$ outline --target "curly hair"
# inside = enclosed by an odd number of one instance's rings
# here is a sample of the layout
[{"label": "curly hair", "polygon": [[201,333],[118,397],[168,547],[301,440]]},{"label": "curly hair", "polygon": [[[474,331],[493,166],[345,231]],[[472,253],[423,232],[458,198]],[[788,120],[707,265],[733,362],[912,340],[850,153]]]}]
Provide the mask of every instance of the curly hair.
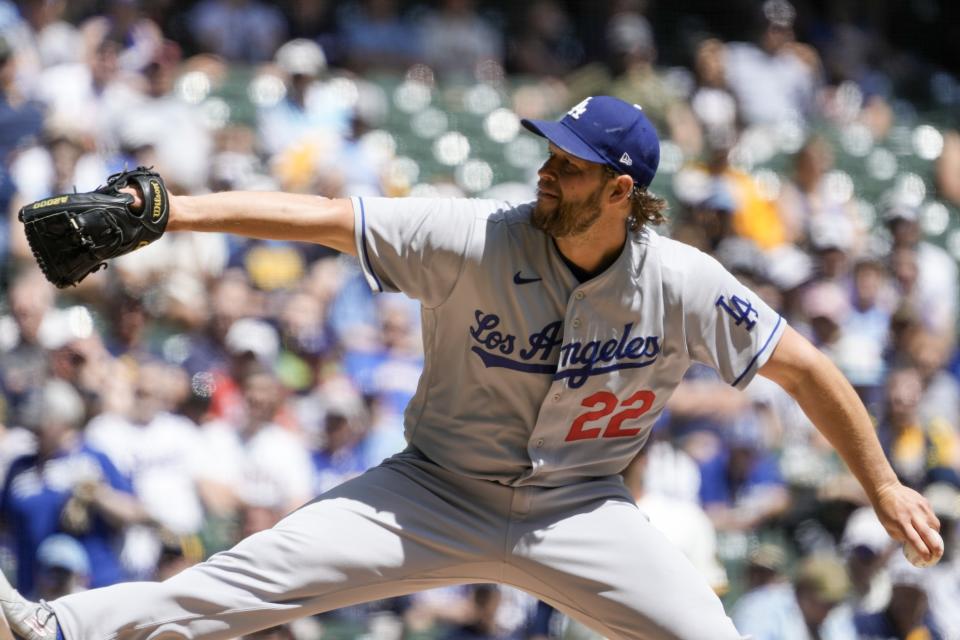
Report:
[{"label": "curly hair", "polygon": [[[635,184],[630,195],[631,212],[628,218],[630,231],[636,231],[647,225],[659,225],[666,221],[666,213],[668,202],[647,189]],[[605,176],[610,179],[614,179],[622,175],[609,166],[604,166]]]}]

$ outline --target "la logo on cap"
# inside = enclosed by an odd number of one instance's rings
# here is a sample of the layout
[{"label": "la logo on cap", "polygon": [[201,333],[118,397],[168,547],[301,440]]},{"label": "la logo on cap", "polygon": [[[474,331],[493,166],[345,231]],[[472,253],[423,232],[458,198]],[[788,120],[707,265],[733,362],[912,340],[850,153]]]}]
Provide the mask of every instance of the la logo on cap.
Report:
[{"label": "la logo on cap", "polygon": [[588,104],[593,97],[588,97],[576,105],[566,114],[575,119],[578,119],[586,112]]}]

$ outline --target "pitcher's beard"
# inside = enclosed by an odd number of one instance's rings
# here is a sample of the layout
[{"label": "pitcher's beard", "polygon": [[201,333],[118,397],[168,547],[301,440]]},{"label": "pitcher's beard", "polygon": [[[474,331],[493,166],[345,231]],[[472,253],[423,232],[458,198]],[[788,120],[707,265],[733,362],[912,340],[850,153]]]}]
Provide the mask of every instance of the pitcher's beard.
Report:
[{"label": "pitcher's beard", "polygon": [[600,206],[602,188],[597,190],[581,202],[567,202],[559,201],[554,210],[549,210],[544,205],[542,199],[538,199],[531,217],[531,224],[536,228],[548,234],[554,238],[559,238],[581,234],[590,228],[601,215]]}]

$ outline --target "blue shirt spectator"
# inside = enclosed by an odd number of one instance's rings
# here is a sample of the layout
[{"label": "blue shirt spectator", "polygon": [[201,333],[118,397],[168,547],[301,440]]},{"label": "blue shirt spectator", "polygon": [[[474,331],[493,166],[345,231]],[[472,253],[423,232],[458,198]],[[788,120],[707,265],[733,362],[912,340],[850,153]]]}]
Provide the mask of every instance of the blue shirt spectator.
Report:
[{"label": "blue shirt spectator", "polygon": [[[774,457],[758,449],[735,446],[728,450],[724,450],[701,465],[701,476],[700,499],[702,504],[707,505],[718,503],[732,505],[739,501],[748,497],[753,490],[767,486],[780,486],[784,484]],[[740,473],[734,467],[738,465],[741,452],[743,457],[749,458]]]},{"label": "blue shirt spectator", "polygon": [[859,638],[866,640],[895,640],[905,637],[913,637],[913,633],[923,631],[925,635],[916,635],[927,640],[942,640],[942,637],[933,626],[929,619],[929,614],[925,615],[922,626],[912,629],[909,636],[903,636],[897,629],[897,623],[891,617],[888,611],[882,611],[874,613],[858,615],[855,619],[856,630]]},{"label": "blue shirt spectator", "polygon": [[314,469],[314,477],[315,493],[320,494],[364,472],[368,468],[360,442],[364,430],[358,411],[335,403],[327,407],[323,425],[323,446],[311,453]]},{"label": "blue shirt spectator", "polygon": [[[41,460],[37,454],[20,457],[13,462],[7,476],[0,499],[0,516],[12,531],[17,567],[17,587],[23,594],[33,593],[36,586],[37,550],[45,539],[61,531],[61,517],[65,507],[79,484],[92,480],[104,482],[114,489],[127,493],[133,493],[129,482],[123,477],[105,455],[77,442],[71,449],[58,452],[48,460]],[[87,532],[77,536],[88,555],[91,568],[90,581],[92,587],[105,586],[125,579],[119,560],[118,551],[121,532],[99,515],[93,515]]]},{"label": "blue shirt spectator", "polygon": [[385,406],[398,414],[402,414],[415,393],[423,364],[423,356],[420,344],[419,327],[416,322],[416,311],[409,303],[409,299],[395,296],[378,298],[380,327],[379,344],[361,345],[347,345],[343,361],[344,371],[365,396],[378,396],[385,401]]},{"label": "blue shirt spectator", "polygon": [[723,433],[727,436],[727,448],[722,449],[714,456],[701,463],[701,482],[699,495],[701,503],[716,528],[725,531],[748,531],[770,524],[790,506],[790,496],[774,456],[763,448],[756,418],[748,415],[740,418]]},{"label": "blue shirt spectator", "polygon": [[930,577],[927,571],[913,566],[901,554],[895,554],[889,562],[892,586],[890,599],[885,608],[878,612],[861,614],[855,617],[857,637],[866,640],[896,640],[902,638],[923,638],[927,640],[944,640],[944,635],[937,627],[931,614],[928,592]]},{"label": "blue shirt spectator", "polygon": [[36,587],[38,549],[43,541],[55,533],[67,532],[77,538],[85,549],[92,568],[90,580],[92,586],[105,586],[124,579],[117,550],[122,524],[148,520],[132,495],[131,486],[104,454],[93,450],[82,441],[78,430],[85,416],[84,402],[76,389],[64,380],[52,379],[31,394],[22,413],[23,424],[36,433],[37,447],[35,452],[18,458],[11,463],[0,496],[0,519],[11,534],[17,565],[17,587],[23,594],[34,594]]},{"label": "blue shirt spectator", "polygon": [[413,354],[407,355],[397,354],[381,351],[370,353],[354,351],[347,353],[344,359],[344,370],[365,395],[375,395],[381,397],[390,410],[397,414],[402,415],[406,406],[416,391],[416,384],[423,366],[422,357]]}]

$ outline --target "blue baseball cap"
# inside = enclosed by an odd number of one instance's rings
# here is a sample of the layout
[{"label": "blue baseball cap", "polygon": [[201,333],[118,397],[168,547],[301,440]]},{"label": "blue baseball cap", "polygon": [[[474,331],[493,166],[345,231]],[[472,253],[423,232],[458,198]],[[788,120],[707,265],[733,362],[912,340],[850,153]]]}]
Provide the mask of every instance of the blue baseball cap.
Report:
[{"label": "blue baseball cap", "polygon": [[658,166],[660,153],[659,141],[656,131],[639,106],[608,96],[595,96],[587,98],[574,107],[559,121],[523,119],[522,123],[525,128],[551,142],[564,151],[578,158],[610,167],[618,173],[630,175],[639,186],[646,188],[652,182]]},{"label": "blue baseball cap", "polygon": [[54,534],[44,539],[37,549],[36,558],[39,565],[46,568],[61,568],[80,575],[90,575],[90,565],[88,555],[85,549],[79,541],[65,534]]}]

